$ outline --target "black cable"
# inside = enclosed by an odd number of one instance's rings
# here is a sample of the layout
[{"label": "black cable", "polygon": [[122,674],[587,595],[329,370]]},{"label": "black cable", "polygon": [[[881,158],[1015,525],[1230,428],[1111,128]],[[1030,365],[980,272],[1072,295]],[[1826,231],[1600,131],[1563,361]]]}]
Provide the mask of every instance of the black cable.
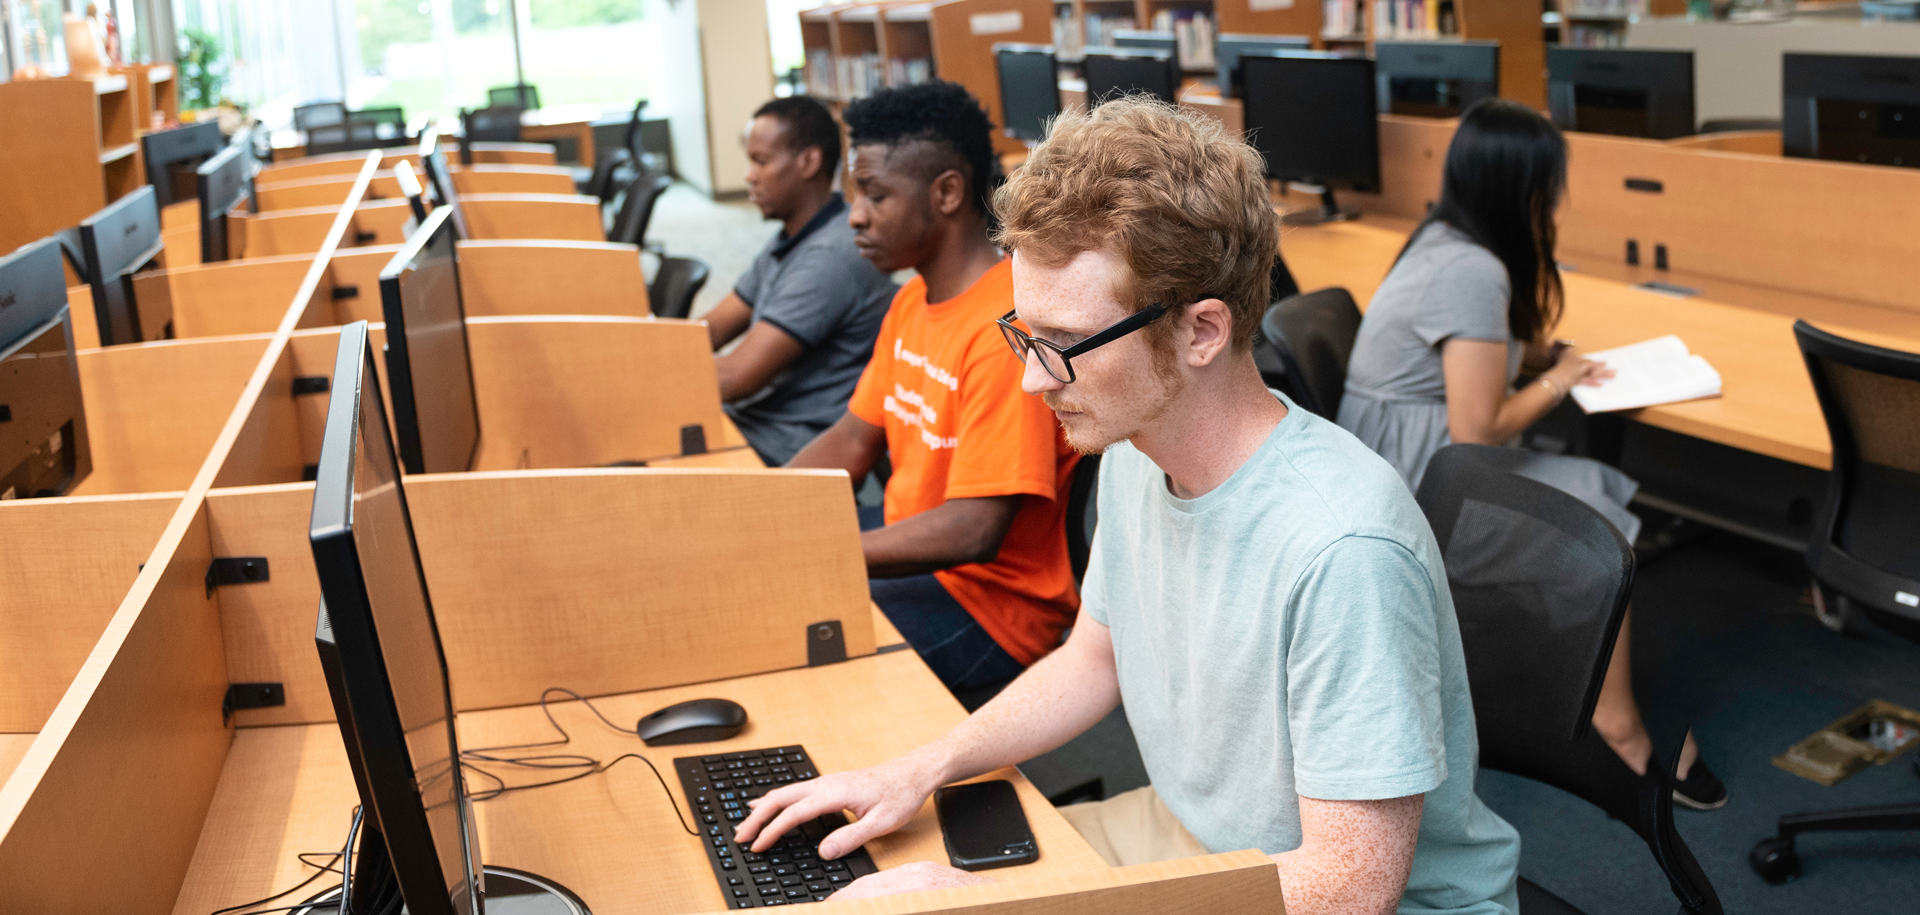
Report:
[{"label": "black cable", "polygon": [[[340,852],[308,852],[296,854],[296,858],[301,864],[318,868],[315,873],[300,883],[286,890],[252,902],[213,911],[209,915],[222,915],[244,911],[246,915],[261,915],[265,913],[288,911],[305,908],[339,907],[340,901],[326,902],[262,909],[254,907],[283,898],[309,885],[326,873],[337,872],[343,874],[342,893],[351,874],[351,851],[362,822],[362,810],[356,806],[345,847]],[[307,857],[327,856],[330,860],[324,865],[312,864]],[[335,861],[343,861],[341,869],[336,869],[332,866]]]}]

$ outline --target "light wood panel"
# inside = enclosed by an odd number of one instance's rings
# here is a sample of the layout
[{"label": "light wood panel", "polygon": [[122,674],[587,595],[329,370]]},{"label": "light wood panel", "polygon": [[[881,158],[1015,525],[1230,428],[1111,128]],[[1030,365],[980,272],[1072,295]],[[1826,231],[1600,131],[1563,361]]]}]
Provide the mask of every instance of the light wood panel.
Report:
[{"label": "light wood panel", "polygon": [[4,783],[15,767],[24,756],[37,736],[37,733],[0,733],[0,785]]},{"label": "light wood panel", "polygon": [[521,164],[476,164],[469,166],[450,166],[450,174],[457,194],[526,193],[572,195],[578,193],[571,171],[564,167],[553,165]]},{"label": "light wood panel", "polygon": [[171,304],[176,338],[189,338],[272,332],[315,259],[309,254],[245,259],[171,268],[139,275],[134,280],[135,297],[142,303],[163,302]]},{"label": "light wood panel", "polygon": [[[276,163],[261,169],[255,177],[256,187],[306,179],[357,175],[369,153],[362,151],[356,151],[298,158]],[[407,147],[380,150],[383,166],[389,168],[397,161],[407,161],[418,173],[420,165],[417,149]]]},{"label": "light wood panel", "polygon": [[600,203],[596,197],[555,194],[462,194],[458,202],[472,236],[477,239],[550,239],[588,241],[604,241],[606,236],[602,225]]},{"label": "light wood panel", "polygon": [[[256,214],[235,213],[228,219],[245,227],[245,258],[311,253],[320,249],[340,208],[335,205],[280,210]],[[339,244],[343,247],[401,244],[405,239],[401,228],[411,216],[410,205],[404,199],[364,201],[354,208],[352,226]]]},{"label": "light wood panel", "polygon": [[[291,353],[283,349],[276,356],[261,393],[246,404],[247,414],[214,481],[216,488],[297,482],[302,479],[306,453],[301,426],[301,417],[292,389],[295,372]],[[318,446],[316,441],[311,452],[317,454]]]},{"label": "light wood panel", "polygon": [[803,471],[609,469],[432,475],[406,479],[410,506],[460,709],[488,708],[525,702],[543,687],[563,682],[588,695],[601,695],[804,666],[808,623],[841,619],[850,656],[873,651],[865,574],[850,488],[843,473]]},{"label": "light wood panel", "polygon": [[277,682],[285,685],[285,706],[236,711],[235,724],[244,727],[333,721],[334,712],[316,655],[314,631],[320,592],[307,533],[315,489],[311,482],[279,485],[212,490],[207,498],[210,538],[216,555],[266,557],[272,575],[268,581],[222,588],[220,609],[228,677],[231,682]]},{"label": "light wood panel", "polygon": [[1155,913],[1159,915],[1202,915],[1206,913],[1235,913],[1239,915],[1285,915],[1276,864],[1256,849],[1229,853],[1040,879],[1026,886],[1005,884],[954,890],[943,890],[841,903],[843,910],[856,915],[904,915],[931,912],[962,913],[969,915],[1093,915],[1097,913]]},{"label": "light wood panel", "polygon": [[647,466],[658,468],[714,468],[753,469],[766,467],[758,454],[749,447],[738,446],[700,454],[656,459],[647,462]]},{"label": "light wood panel", "polygon": [[[107,193],[102,158],[105,149],[133,142],[132,105],[121,105],[120,129],[112,139],[102,134],[103,116],[107,111],[93,81],[73,79],[34,79],[0,83],[0,116],[6,125],[7,142],[0,145],[0,199],[6,202],[6,219],[0,219],[0,250],[9,252],[62,229],[73,227],[119,195]],[[129,102],[124,78],[115,78],[121,87],[116,97]],[[139,159],[137,145],[128,160]]]},{"label": "light wood panel", "polygon": [[70,312],[72,318],[76,349],[95,349],[100,347],[100,340],[90,287],[85,285],[68,287],[67,294]]},{"label": "light wood panel", "polygon": [[[557,162],[554,148],[550,144],[538,143],[476,142],[470,145],[473,164],[556,166]],[[448,150],[449,161],[459,161],[449,138],[441,145]]]},{"label": "light wood panel", "polygon": [[588,316],[510,316],[469,319],[467,333],[482,438],[473,466],[477,470],[595,466],[623,460],[644,460],[681,454],[680,428],[700,424],[710,447],[716,447],[724,417],[705,326],[685,321]]},{"label": "light wood panel", "polygon": [[[38,732],[71,682],[136,577],[180,501],[180,493],[0,501],[0,581],[5,582],[5,599],[0,602],[0,718],[0,732]],[[12,767],[0,759],[0,774]]]},{"label": "light wood panel", "polygon": [[1783,148],[1782,133],[1776,130],[1756,130],[1752,131],[1730,131],[1679,138],[1665,141],[1670,148],[1743,153],[1768,156],[1781,156]]},{"label": "light wood panel", "polygon": [[[372,245],[336,251],[328,263],[328,281],[334,291],[330,304],[332,319],[312,326],[339,325],[358,320],[383,321],[382,302],[379,287],[379,275],[403,246],[398,244]],[[330,374],[330,363],[323,373]],[[354,295],[344,294],[350,288]]]},{"label": "light wood panel", "polygon": [[77,495],[175,491],[187,489],[243,393],[255,366],[269,346],[265,335],[125,345],[79,352],[78,363],[94,464],[92,474],[73,491]]},{"label": "light wood panel", "polygon": [[[563,167],[548,165],[479,164],[471,166],[449,165],[456,193],[534,193],[572,195],[577,192],[571,171]],[[343,202],[356,177],[351,173],[317,175],[256,185],[257,195],[261,212],[286,209],[325,206],[337,207]],[[369,185],[366,200],[405,199],[390,164]]]},{"label": "light wood panel", "polygon": [[651,314],[638,246],[592,241],[567,242],[540,240],[476,240],[459,242],[459,268],[463,302],[469,318],[508,315],[616,315],[643,318]]}]

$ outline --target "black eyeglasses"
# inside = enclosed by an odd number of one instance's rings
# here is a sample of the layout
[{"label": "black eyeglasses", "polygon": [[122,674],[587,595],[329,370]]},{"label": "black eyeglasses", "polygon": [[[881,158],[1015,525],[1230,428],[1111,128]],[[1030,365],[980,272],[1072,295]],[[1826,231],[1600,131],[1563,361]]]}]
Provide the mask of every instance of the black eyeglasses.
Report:
[{"label": "black eyeglasses", "polygon": [[1155,303],[1069,347],[1063,347],[1045,340],[1035,338],[1012,325],[1017,312],[1011,310],[997,321],[1007,341],[1024,365],[1029,353],[1037,353],[1042,366],[1051,377],[1063,383],[1073,383],[1076,377],[1070,360],[1125,336],[1151,323],[1167,311],[1166,306]]}]

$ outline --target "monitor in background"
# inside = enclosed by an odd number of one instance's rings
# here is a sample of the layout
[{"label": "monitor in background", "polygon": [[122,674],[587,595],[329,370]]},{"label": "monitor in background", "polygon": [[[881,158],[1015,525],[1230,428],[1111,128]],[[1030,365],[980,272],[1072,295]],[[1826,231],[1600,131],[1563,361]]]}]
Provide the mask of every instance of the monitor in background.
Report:
[{"label": "monitor in background", "polygon": [[451,209],[454,226],[460,238],[471,238],[459,206],[444,151],[440,145],[438,130],[430,127],[422,132],[418,153],[422,169],[426,174],[428,186],[436,206]]},{"label": "monitor in background", "polygon": [[435,209],[379,275],[387,341],[386,366],[400,456],[409,473],[459,472],[469,470],[478,446],[480,430],[469,359],[468,341],[457,269],[456,237],[450,219],[450,208]]},{"label": "monitor in background", "polygon": [[1784,155],[1903,167],[1920,167],[1920,57],[1808,54],[1788,53],[1783,56],[1782,142]]},{"label": "monitor in background", "polygon": [[1695,133],[1693,52],[1681,50],[1604,49],[1548,46],[1549,108],[1553,123],[1565,130],[1667,140]]},{"label": "monitor in background", "polygon": [[171,338],[172,311],[170,301],[149,301],[143,309],[135,298],[133,275],[154,266],[163,249],[156,195],[152,186],[142,186],[86,219],[79,225],[79,239],[84,278],[91,290],[101,346],[107,346]]},{"label": "monitor in background", "polygon": [[1319,210],[1291,212],[1283,220],[1296,225],[1357,218],[1358,212],[1335,205],[1335,186],[1376,194],[1381,189],[1374,63],[1370,58],[1343,56],[1320,52],[1279,52],[1265,55],[1244,55],[1241,62],[1244,78],[1243,110],[1246,139],[1264,158],[1268,178],[1317,186],[1323,198]]},{"label": "monitor in background", "polygon": [[1053,47],[1045,45],[1001,43],[993,45],[999,82],[1004,134],[1033,144],[1044,139],[1049,122],[1060,113],[1062,105],[1059,91],[1056,60]]},{"label": "monitor in background", "polygon": [[141,140],[148,180],[158,195],[157,205],[162,209],[175,203],[194,199],[197,192],[197,167],[221,151],[227,141],[220,131],[217,122],[207,121],[144,135]]},{"label": "monitor in background", "polygon": [[50,237],[27,245],[0,259],[0,500],[66,495],[91,472],[90,449],[60,248]]},{"label": "monitor in background", "polygon": [[211,263],[228,260],[238,253],[230,250],[227,214],[251,194],[252,162],[245,144],[232,144],[197,168],[197,194],[201,211],[202,263]]},{"label": "monitor in background", "polygon": [[1112,46],[1132,50],[1163,50],[1174,56],[1176,73],[1179,72],[1178,43],[1176,35],[1170,31],[1158,31],[1134,29],[1115,29],[1110,33]]},{"label": "monitor in background", "polygon": [[1223,33],[1216,37],[1217,78],[1219,93],[1222,98],[1241,98],[1242,77],[1239,62],[1243,54],[1265,54],[1280,51],[1311,51],[1312,40],[1305,36],[1283,35],[1262,35]]},{"label": "monitor in background", "polygon": [[1173,53],[1162,50],[1129,50],[1111,47],[1089,47],[1085,48],[1083,66],[1088,101],[1091,108],[1114,96],[1142,92],[1150,94],[1170,104],[1177,104],[1177,91],[1181,81]]},{"label": "monitor in background", "polygon": [[1374,46],[1379,111],[1386,113],[1428,117],[1455,118],[1481,99],[1499,97],[1499,47],[1496,41],[1377,41]]}]

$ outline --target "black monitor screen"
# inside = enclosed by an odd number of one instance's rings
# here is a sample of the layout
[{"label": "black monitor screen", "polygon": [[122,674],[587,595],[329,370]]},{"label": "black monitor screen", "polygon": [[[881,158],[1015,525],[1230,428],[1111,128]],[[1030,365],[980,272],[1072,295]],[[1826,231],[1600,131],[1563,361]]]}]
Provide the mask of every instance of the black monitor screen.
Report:
[{"label": "black monitor screen", "polygon": [[194,199],[197,193],[197,167],[220,152],[226,142],[216,122],[208,121],[148,134],[142,137],[142,151],[150,183],[156,190],[159,206],[163,208],[176,203]]},{"label": "black monitor screen", "polygon": [[1499,95],[1498,43],[1489,41],[1427,41],[1379,42],[1375,44],[1376,76],[1379,93],[1378,106],[1381,111],[1395,114],[1430,117],[1457,117],[1478,101]]},{"label": "black monitor screen", "polygon": [[444,153],[439,144],[438,131],[431,128],[424,131],[418,150],[422,168],[427,177],[428,187],[436,207],[444,207],[453,211],[452,219],[455,229],[461,238],[471,238],[458,204],[458,200]]},{"label": "black monitor screen", "polygon": [[1055,57],[1051,48],[1043,45],[995,45],[996,62],[1000,84],[1002,116],[1006,134],[1023,140],[1038,141],[1044,138],[1048,124],[1061,110]]},{"label": "black monitor screen", "polygon": [[418,915],[477,912],[478,850],[472,840],[469,803],[457,762],[459,755],[446,665],[374,374],[365,321],[343,327],[333,378],[310,523],[310,540],[350,717],[339,721],[349,746],[357,747],[369,796],[362,799],[378,824],[409,911]]},{"label": "black monitor screen", "polygon": [[1782,142],[1785,155],[1892,166],[1920,167],[1920,57],[1790,54],[1783,56]]},{"label": "black monitor screen", "polygon": [[1218,35],[1215,45],[1218,88],[1222,98],[1240,98],[1243,81],[1242,72],[1239,65],[1242,56],[1248,54],[1267,54],[1280,51],[1303,51],[1312,49],[1311,39],[1305,36],[1275,35],[1259,35],[1225,33]]},{"label": "black monitor screen", "polygon": [[91,472],[90,450],[60,249],[52,239],[42,239],[0,259],[0,500],[66,495]]},{"label": "black monitor screen", "polygon": [[1133,29],[1116,29],[1111,32],[1112,45],[1123,49],[1164,51],[1173,56],[1177,69],[1178,65],[1178,41],[1174,32]]},{"label": "black monitor screen", "polygon": [[435,209],[379,275],[387,341],[388,386],[392,396],[398,448],[407,471],[414,473],[459,472],[469,470],[479,441],[479,421],[472,381],[467,336],[457,268],[457,252],[449,208]]},{"label": "black monitor screen", "polygon": [[1343,186],[1367,193],[1379,189],[1378,131],[1373,60],[1308,52],[1285,52],[1274,55],[1245,55],[1241,65],[1245,75],[1244,126],[1248,142],[1263,156],[1269,178]]},{"label": "black monitor screen", "polygon": [[1692,51],[1548,47],[1549,107],[1555,125],[1567,130],[1656,139],[1670,139],[1695,133]]},{"label": "black monitor screen", "polygon": [[1109,48],[1100,49],[1088,48],[1085,53],[1083,67],[1089,104],[1095,106],[1108,99],[1120,95],[1145,92],[1171,104],[1177,103],[1178,74],[1175,68],[1172,55],[1163,51],[1125,51]]},{"label": "black monitor screen", "polygon": [[238,253],[229,250],[227,214],[247,196],[251,177],[250,159],[244,146],[236,144],[228,147],[201,165],[197,170],[198,187],[197,191],[201,212],[202,262],[207,263],[224,261]]},{"label": "black monitor screen", "polygon": [[151,307],[143,311],[134,297],[132,275],[151,266],[163,250],[155,191],[149,186],[141,186],[80,223],[80,247],[88,285],[92,293],[101,345],[115,345],[162,339],[170,335],[171,307],[164,301],[146,303]]}]

